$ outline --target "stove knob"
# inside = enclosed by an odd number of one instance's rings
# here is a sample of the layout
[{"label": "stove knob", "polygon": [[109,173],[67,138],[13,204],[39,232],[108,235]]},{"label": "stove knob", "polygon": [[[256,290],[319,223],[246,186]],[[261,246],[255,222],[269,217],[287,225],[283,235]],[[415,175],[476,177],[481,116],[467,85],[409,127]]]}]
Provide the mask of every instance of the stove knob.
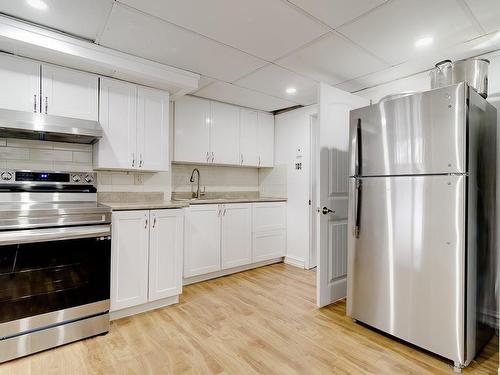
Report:
[{"label": "stove knob", "polygon": [[0,176],[2,180],[7,181],[11,180],[13,176],[11,172],[2,172]]},{"label": "stove knob", "polygon": [[85,181],[88,183],[92,183],[93,181],[93,176],[91,175],[86,175],[85,177]]},{"label": "stove knob", "polygon": [[82,178],[78,175],[72,175],[72,181],[75,182],[79,182],[81,179]]}]

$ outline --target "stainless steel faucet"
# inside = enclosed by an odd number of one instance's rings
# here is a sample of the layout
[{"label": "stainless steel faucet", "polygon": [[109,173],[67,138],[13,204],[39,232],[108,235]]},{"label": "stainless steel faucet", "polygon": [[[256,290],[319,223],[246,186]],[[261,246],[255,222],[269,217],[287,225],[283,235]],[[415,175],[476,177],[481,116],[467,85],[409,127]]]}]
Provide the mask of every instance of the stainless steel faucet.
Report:
[{"label": "stainless steel faucet", "polygon": [[192,183],[194,182],[194,175],[196,171],[198,176],[197,181],[197,191],[192,193],[192,198],[196,198],[199,199],[200,197],[200,172],[198,168],[194,168],[193,170],[189,181]]}]

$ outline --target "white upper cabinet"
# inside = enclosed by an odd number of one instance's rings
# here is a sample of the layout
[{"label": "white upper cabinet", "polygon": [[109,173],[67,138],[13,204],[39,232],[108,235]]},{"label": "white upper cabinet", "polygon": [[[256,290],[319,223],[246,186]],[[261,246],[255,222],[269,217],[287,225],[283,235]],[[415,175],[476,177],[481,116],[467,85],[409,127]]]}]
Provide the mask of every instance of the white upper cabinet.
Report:
[{"label": "white upper cabinet", "polygon": [[152,301],[181,294],[182,290],[182,263],[184,236],[184,216],[182,210],[178,209],[150,210],[150,234],[149,265],[149,301]]},{"label": "white upper cabinet", "polygon": [[258,167],[272,167],[274,163],[274,118],[272,114],[190,96],[186,96],[175,102],[175,119],[174,161],[178,162],[199,163],[208,163],[224,165],[240,165]]},{"label": "white upper cabinet", "polygon": [[0,91],[0,108],[30,112],[40,112],[40,64],[37,62],[7,55],[0,55],[0,80],[2,89]]},{"label": "white upper cabinet", "polygon": [[175,101],[174,121],[175,125],[174,138],[174,160],[183,162],[204,163],[211,161],[210,148],[210,133],[211,111],[210,101],[190,96],[186,96]]},{"label": "white upper cabinet", "polygon": [[104,135],[102,139],[94,145],[94,169],[115,169],[157,171],[167,171],[169,167],[169,93],[163,91],[139,86],[122,81],[101,77],[99,116]]},{"label": "white upper cabinet", "polygon": [[151,171],[167,171],[169,168],[169,152],[168,148],[169,144],[169,93],[164,91],[143,87],[138,87],[137,96],[137,145],[138,165],[139,169]]},{"label": "white upper cabinet", "polygon": [[221,241],[222,269],[227,269],[252,263],[252,204],[224,204],[222,207],[222,234]]},{"label": "white upper cabinet", "polygon": [[258,114],[258,167],[274,167],[274,115],[260,112]]},{"label": "white upper cabinet", "polygon": [[210,150],[212,158],[212,163],[219,164],[230,164],[232,165],[239,164],[239,107],[219,102],[212,102],[212,111],[210,135]]},{"label": "white upper cabinet", "polygon": [[241,108],[240,113],[240,138],[239,142],[240,146],[240,164],[246,166],[254,166],[258,165],[257,136],[258,112],[250,109]]},{"label": "white upper cabinet", "polygon": [[96,121],[98,120],[98,76],[65,68],[49,65],[42,65],[42,89],[41,112],[47,114]]},{"label": "white upper cabinet", "polygon": [[0,79],[2,83],[2,89],[0,93],[0,108],[53,115],[88,120],[98,121],[98,86],[99,78],[95,75],[61,67],[43,64],[32,60],[1,54],[0,59]]},{"label": "white upper cabinet", "polygon": [[94,167],[104,169],[133,169],[138,165],[136,151],[137,115],[136,117],[137,89],[135,85],[125,82],[113,79],[101,78],[100,97],[100,123],[104,132],[103,138],[94,145]]}]

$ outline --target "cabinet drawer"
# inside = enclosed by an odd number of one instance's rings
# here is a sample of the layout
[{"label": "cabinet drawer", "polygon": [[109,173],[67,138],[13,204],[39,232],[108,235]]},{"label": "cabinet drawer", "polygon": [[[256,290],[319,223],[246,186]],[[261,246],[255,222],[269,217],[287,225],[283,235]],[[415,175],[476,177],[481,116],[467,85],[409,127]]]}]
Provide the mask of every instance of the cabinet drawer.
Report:
[{"label": "cabinet drawer", "polygon": [[253,262],[258,262],[276,258],[285,256],[286,248],[286,234],[285,230],[277,230],[279,231],[274,231],[259,233],[255,233],[254,235],[253,258]]},{"label": "cabinet drawer", "polygon": [[253,224],[254,232],[266,232],[285,229],[286,225],[286,204],[283,202],[273,202],[269,203],[255,203],[253,210]]}]

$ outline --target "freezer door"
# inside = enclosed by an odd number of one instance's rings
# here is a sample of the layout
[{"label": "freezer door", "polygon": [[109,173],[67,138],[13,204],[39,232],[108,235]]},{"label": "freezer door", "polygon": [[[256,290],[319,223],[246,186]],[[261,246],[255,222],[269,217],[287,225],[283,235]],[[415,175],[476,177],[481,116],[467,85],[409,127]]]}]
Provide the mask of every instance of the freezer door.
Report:
[{"label": "freezer door", "polygon": [[464,83],[390,100],[383,100],[377,104],[351,111],[350,118],[350,176],[379,176],[412,174],[464,173],[466,168],[466,87]]},{"label": "freezer door", "polygon": [[[430,351],[457,362],[464,363],[464,295],[465,275],[465,193],[466,176],[432,176],[371,177],[359,179],[350,178],[348,257],[347,314],[353,318]],[[360,218],[356,232],[356,214]]]}]

